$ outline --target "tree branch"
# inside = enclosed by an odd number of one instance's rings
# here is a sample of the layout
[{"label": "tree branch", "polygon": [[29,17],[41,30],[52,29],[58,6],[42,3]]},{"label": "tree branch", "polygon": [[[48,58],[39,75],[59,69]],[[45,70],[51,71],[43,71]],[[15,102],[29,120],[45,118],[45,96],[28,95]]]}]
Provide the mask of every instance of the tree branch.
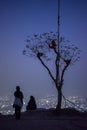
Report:
[{"label": "tree branch", "polygon": [[53,81],[55,82],[55,79],[52,74],[50,70],[43,61],[39,56],[38,58],[44,67],[45,67]]},{"label": "tree branch", "polygon": [[63,69],[62,71],[61,78],[61,86],[60,84],[61,88],[63,84],[63,79],[65,71],[69,65],[67,64],[66,64]]},{"label": "tree branch", "polygon": [[56,60],[55,60],[56,72],[56,82],[58,85],[59,75],[59,61],[60,61],[58,53],[57,52]]}]

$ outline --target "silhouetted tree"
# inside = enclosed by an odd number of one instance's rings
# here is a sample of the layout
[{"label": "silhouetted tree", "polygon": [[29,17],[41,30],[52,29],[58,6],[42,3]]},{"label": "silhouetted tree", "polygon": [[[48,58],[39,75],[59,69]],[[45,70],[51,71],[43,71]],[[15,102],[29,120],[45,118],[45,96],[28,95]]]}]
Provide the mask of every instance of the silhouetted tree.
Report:
[{"label": "silhouetted tree", "polygon": [[[59,109],[61,109],[62,95],[62,89],[64,82],[64,75],[67,69],[76,62],[79,58],[80,51],[77,47],[72,44],[70,44],[70,41],[66,40],[65,39],[61,37],[59,40],[59,48],[57,43],[58,39],[58,33],[55,33],[51,32],[49,33],[44,33],[40,35],[36,35],[36,34],[31,37],[28,37],[26,41],[27,43],[25,49],[23,50],[23,54],[32,57],[36,57],[45,68],[47,71],[49,75],[54,83],[58,93],[58,100],[56,108]],[[54,67],[53,68],[50,66],[52,62],[54,63]],[[50,61],[50,65],[49,63]]]}]

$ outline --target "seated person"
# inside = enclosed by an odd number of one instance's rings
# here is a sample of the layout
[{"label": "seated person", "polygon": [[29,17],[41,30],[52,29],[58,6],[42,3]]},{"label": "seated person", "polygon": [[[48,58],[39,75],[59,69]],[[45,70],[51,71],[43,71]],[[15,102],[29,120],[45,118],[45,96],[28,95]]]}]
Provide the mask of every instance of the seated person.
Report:
[{"label": "seated person", "polygon": [[26,110],[35,110],[37,108],[35,98],[32,96],[30,96],[30,99],[26,107]]}]

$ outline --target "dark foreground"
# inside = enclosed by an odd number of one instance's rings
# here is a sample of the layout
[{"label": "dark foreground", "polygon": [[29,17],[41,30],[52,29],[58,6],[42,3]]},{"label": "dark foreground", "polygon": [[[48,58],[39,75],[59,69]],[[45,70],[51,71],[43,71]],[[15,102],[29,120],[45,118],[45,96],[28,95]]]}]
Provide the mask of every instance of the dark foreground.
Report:
[{"label": "dark foreground", "polygon": [[21,114],[21,118],[19,120],[15,119],[15,116],[13,115],[7,115],[5,116],[0,114],[0,130],[87,130],[87,112],[80,112],[73,110],[64,110],[61,112],[57,112],[54,110],[49,110],[37,109],[39,110],[31,111],[24,112]]}]

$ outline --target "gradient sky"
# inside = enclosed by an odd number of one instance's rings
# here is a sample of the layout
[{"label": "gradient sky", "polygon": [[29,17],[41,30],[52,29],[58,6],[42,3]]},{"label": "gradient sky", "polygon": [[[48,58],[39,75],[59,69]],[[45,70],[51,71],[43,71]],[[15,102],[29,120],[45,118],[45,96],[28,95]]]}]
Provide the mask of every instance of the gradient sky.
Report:
[{"label": "gradient sky", "polygon": [[[29,95],[32,94],[36,97],[44,97],[48,95],[55,94],[56,96],[56,90],[47,72],[43,66],[41,65],[39,61],[22,55],[22,50],[24,49],[25,45],[25,41],[28,35],[33,36],[31,35],[35,33],[39,34],[44,32],[57,31],[57,23],[58,7],[57,5],[58,1],[56,0],[0,0],[0,95],[4,95],[13,94],[16,85],[20,85],[22,90],[24,94],[28,93]],[[61,2],[61,19],[60,34],[73,43],[81,49],[81,57],[79,62],[78,62],[67,71],[65,75],[65,82],[63,88],[63,92],[65,96],[86,96],[87,94],[87,0],[60,0]]]}]

